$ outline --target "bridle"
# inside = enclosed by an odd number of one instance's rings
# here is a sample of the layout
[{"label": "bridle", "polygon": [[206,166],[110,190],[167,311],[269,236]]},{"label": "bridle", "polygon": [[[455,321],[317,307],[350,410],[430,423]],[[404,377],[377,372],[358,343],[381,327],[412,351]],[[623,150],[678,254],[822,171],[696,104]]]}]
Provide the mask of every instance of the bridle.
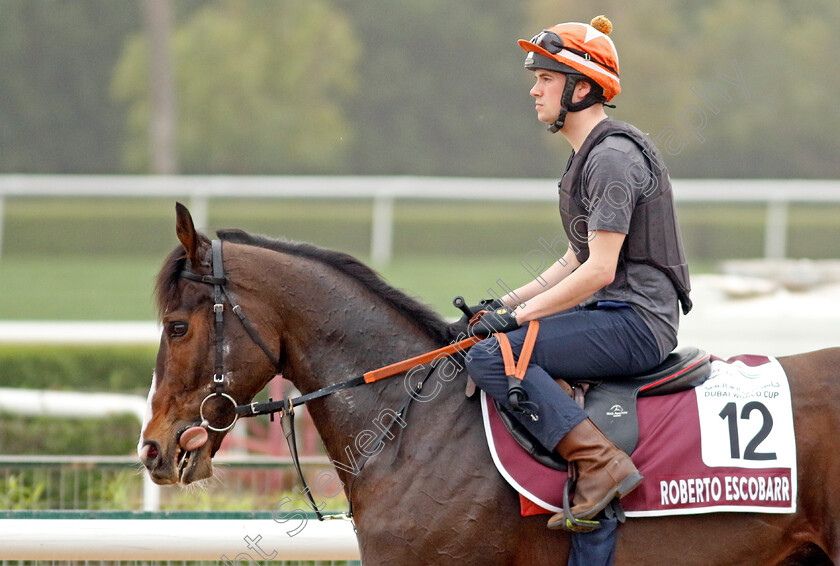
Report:
[{"label": "bridle", "polygon": [[[221,240],[211,240],[213,275],[199,275],[185,268],[179,274],[182,278],[213,286],[214,336],[215,371],[213,375],[214,391],[206,396],[201,403],[199,413],[201,420],[200,426],[216,432],[223,432],[232,428],[240,416],[249,417],[266,414],[280,413],[280,422],[289,447],[291,458],[305,492],[318,519],[343,519],[352,521],[352,500],[349,512],[326,515],[321,513],[303,476],[296,445],[294,423],[294,407],[345,389],[374,382],[409,370],[416,367],[456,353],[463,353],[482,338],[470,337],[436,350],[374,370],[294,398],[283,398],[277,401],[269,398],[268,402],[239,405],[233,397],[224,391],[224,300],[228,301],[250,338],[264,353],[275,369],[275,377],[282,376],[283,362],[281,355],[275,356],[245,314],[226,289],[227,280],[224,269]],[[204,406],[213,397],[221,397],[233,405],[235,412],[234,418],[226,427],[214,427],[204,415]],[[405,416],[409,407],[433,372],[435,368],[433,363],[427,372],[395,414],[401,418]],[[375,444],[387,435],[397,420],[393,419],[383,431]],[[359,471],[370,456],[367,456],[357,464]]]},{"label": "bridle", "polygon": [[[265,342],[256,331],[248,318],[226,289],[227,280],[224,274],[224,269],[222,251],[222,242],[218,240],[213,240],[211,245],[212,249],[212,264],[213,276],[196,274],[188,269],[182,270],[179,275],[183,278],[213,286],[213,308],[215,321],[214,328],[214,348],[215,368],[213,376],[214,391],[206,396],[201,403],[199,413],[201,420],[201,426],[216,432],[223,432],[232,428],[239,417],[238,405],[235,399],[229,394],[223,391],[224,385],[224,303],[225,299],[231,304],[231,309],[237,316],[251,339],[265,354],[275,369],[275,375],[282,375],[282,360],[279,356],[275,357]],[[232,404],[235,412],[233,420],[225,427],[214,427],[204,415],[204,408],[207,401],[215,397],[221,397]]]},{"label": "bridle", "polygon": [[[248,318],[226,289],[227,279],[224,274],[224,269],[221,240],[211,240],[213,276],[196,274],[188,269],[182,270],[179,275],[185,279],[213,286],[214,336],[214,348],[215,368],[213,376],[214,391],[206,396],[201,403],[199,413],[201,420],[200,426],[216,432],[223,432],[232,428],[245,408],[251,409],[251,415],[262,414],[253,410],[255,404],[240,406],[232,396],[224,391],[224,304],[225,298],[230,303],[231,309],[237,316],[250,338],[265,354],[268,359],[274,366],[275,376],[282,376],[282,360],[280,356],[275,357],[268,346],[255,329]],[[294,433],[292,400],[283,399],[282,407],[271,412],[281,412],[281,424],[288,443],[293,463],[317,518],[322,521],[326,519],[343,519],[352,520],[352,512],[324,515],[320,511],[307,485],[301,469]],[[225,427],[214,427],[204,415],[204,407],[208,400],[218,396],[233,404],[235,413],[231,422]]]}]

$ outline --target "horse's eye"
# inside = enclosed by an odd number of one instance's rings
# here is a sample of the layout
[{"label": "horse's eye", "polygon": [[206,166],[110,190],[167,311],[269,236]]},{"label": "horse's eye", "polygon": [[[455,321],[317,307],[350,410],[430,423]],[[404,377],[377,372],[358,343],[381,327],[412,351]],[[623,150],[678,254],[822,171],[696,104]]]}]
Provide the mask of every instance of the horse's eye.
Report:
[{"label": "horse's eye", "polygon": [[186,334],[188,328],[188,324],[184,322],[176,321],[178,322],[173,322],[168,325],[168,334],[170,338],[175,338],[183,336]]}]

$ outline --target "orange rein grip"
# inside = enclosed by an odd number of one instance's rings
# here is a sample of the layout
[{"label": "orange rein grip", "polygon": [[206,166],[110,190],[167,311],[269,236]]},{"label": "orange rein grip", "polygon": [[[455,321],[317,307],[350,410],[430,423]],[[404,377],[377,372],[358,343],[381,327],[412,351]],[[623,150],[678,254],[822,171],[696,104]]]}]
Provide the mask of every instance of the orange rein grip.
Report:
[{"label": "orange rein grip", "polygon": [[521,380],[524,379],[530,360],[539,330],[539,320],[531,320],[522,349],[520,353],[519,360],[516,368],[515,377]]},{"label": "orange rein grip", "polygon": [[496,333],[495,336],[499,344],[504,363],[505,375],[509,377],[516,375],[516,368],[513,356],[512,347],[506,334],[502,333]]},{"label": "orange rein grip", "polygon": [[506,376],[523,380],[528,367],[539,330],[539,320],[531,320],[529,325],[519,358],[518,363],[514,362],[512,347],[507,336],[503,333],[495,333],[496,338],[499,343],[504,363]]},{"label": "orange rein grip", "polygon": [[442,355],[449,355],[467,349],[483,339],[480,337],[470,337],[453,344],[380,368],[371,371],[363,374],[365,383],[371,383],[409,370],[416,366],[425,364],[430,362]]}]

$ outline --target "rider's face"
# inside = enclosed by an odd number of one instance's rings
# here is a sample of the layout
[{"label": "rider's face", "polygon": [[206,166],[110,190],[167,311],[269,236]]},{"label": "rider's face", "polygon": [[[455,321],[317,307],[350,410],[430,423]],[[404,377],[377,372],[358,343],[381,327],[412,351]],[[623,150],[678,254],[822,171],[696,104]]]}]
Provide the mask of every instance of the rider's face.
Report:
[{"label": "rider's face", "polygon": [[535,98],[535,108],[537,112],[537,116],[540,121],[549,124],[553,124],[560,114],[562,95],[564,89],[566,77],[563,73],[542,69],[535,70],[535,83],[529,93]]}]

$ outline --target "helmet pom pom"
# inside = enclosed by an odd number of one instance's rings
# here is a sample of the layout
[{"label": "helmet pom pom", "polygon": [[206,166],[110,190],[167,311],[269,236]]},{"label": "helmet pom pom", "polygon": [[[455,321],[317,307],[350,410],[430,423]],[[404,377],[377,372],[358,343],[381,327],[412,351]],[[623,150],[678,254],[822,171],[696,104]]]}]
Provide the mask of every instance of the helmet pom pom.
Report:
[{"label": "helmet pom pom", "polygon": [[609,35],[613,29],[613,26],[609,19],[608,19],[603,15],[599,15],[591,20],[590,25],[605,35]]}]

